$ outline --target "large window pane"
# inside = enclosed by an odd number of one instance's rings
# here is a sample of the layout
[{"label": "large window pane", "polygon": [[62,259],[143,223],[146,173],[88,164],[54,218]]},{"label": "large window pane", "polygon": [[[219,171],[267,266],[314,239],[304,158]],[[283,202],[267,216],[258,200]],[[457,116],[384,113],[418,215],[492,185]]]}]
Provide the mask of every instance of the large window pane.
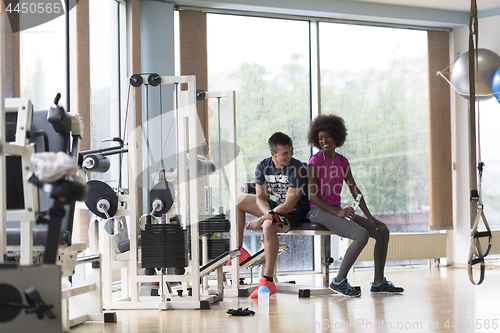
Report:
[{"label": "large window pane", "polygon": [[[270,156],[267,140],[274,132],[281,131],[290,135],[294,143],[295,157],[306,163],[310,155],[310,150],[307,145],[306,134],[310,118],[309,44],[309,22],[213,14],[207,14],[208,53],[208,75],[210,91],[236,90],[237,130],[237,143],[241,149],[238,161],[238,184],[254,180],[254,173],[257,163]],[[286,250],[281,256],[278,265],[278,270],[289,270],[312,269],[312,237],[296,237],[287,240],[289,248],[301,249],[296,254]],[[244,245],[252,254],[261,248],[260,239],[252,232],[245,232]],[[216,112],[210,112],[210,133],[217,139],[217,127]]]},{"label": "large window pane", "polygon": [[[337,114],[344,118],[348,129],[347,141],[338,151],[350,160],[353,174],[366,200],[372,214],[387,224],[391,231],[404,232],[428,231],[429,203],[428,140],[428,101],[427,46],[426,32],[400,29],[321,23],[320,28],[321,106],[323,114]],[[344,206],[353,201],[345,185],[342,197]]]},{"label": "large window pane", "polygon": [[[479,104],[481,145],[481,159],[485,164],[483,176],[483,181],[481,185],[484,210],[488,223],[492,229],[500,229],[500,156],[498,153],[498,126],[500,123],[500,104],[493,98]],[[479,226],[482,228],[482,221]]]},{"label": "large window pane", "polygon": [[[90,23],[90,74],[91,96],[90,125],[91,149],[97,149],[116,145],[116,143],[102,143],[102,140],[120,136],[119,107],[119,60],[118,3],[113,0],[91,0],[89,9]],[[112,181],[111,186],[117,186],[119,166],[119,155],[108,156],[111,163],[110,171],[103,174],[93,173],[91,178]]]},{"label": "large window pane", "polygon": [[57,93],[61,93],[61,97],[60,104],[66,107],[67,96],[66,95],[66,50],[65,17],[64,15],[41,25],[22,31],[21,32],[21,97],[30,99],[33,104],[35,110],[44,110],[49,108],[52,104]]}]

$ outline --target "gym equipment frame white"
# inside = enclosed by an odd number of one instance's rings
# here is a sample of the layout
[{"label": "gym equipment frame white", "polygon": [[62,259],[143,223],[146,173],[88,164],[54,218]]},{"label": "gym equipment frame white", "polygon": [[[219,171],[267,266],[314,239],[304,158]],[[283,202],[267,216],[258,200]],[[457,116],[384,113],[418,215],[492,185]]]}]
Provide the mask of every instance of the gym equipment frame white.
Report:
[{"label": "gym equipment frame white", "polygon": [[[34,170],[33,166],[30,160],[31,156],[35,151],[34,146],[30,144],[28,134],[31,129],[33,110],[32,104],[28,99],[14,98],[7,98],[5,101],[5,114],[2,114],[2,125],[6,118],[6,113],[10,112],[17,113],[15,141],[10,143],[5,143],[3,147],[3,153],[7,155],[21,156],[22,174],[23,180],[27,179],[28,175]],[[20,221],[21,230],[20,247],[11,250],[20,251],[20,265],[31,265],[33,262],[33,223],[38,202],[38,189],[27,181],[23,181],[24,205],[24,209],[6,210],[6,221]]]},{"label": "gym equipment frame white", "polygon": [[[212,302],[222,299],[221,291],[215,295],[202,294],[200,278],[216,270],[218,279],[222,281],[222,265],[216,265],[200,272],[199,243],[199,217],[200,179],[197,168],[197,150],[203,140],[201,127],[196,108],[196,76],[162,76],[160,84],[188,85],[186,90],[175,89],[177,136],[177,169],[172,173],[166,173],[166,179],[177,179],[176,194],[173,207],[181,217],[181,226],[185,229],[190,228],[190,249],[191,255],[185,275],[144,275],[139,272],[139,250],[137,242],[140,229],[138,223],[141,213],[137,209],[142,193],[138,191],[137,180],[143,170],[142,161],[142,128],[136,128],[136,114],[141,111],[135,109],[136,94],[142,94],[142,89],[134,89],[129,103],[131,107],[127,117],[128,160],[128,195],[118,195],[119,208],[115,216],[127,216],[129,224],[128,229],[130,241],[130,251],[122,254],[114,254],[109,236],[102,232],[102,226],[99,224],[100,244],[102,256],[103,291],[103,305],[105,309],[208,309]],[[231,217],[232,247],[237,248],[236,215],[235,201],[236,195],[236,146],[229,156],[234,157],[229,164],[231,183]],[[236,143],[235,124],[234,91],[224,93],[207,93],[207,97],[227,97],[230,109],[226,116],[229,120],[231,137]],[[141,284],[160,281],[159,296],[141,296]],[[184,289],[191,288],[191,295],[183,296],[173,295],[170,290],[166,290],[165,285],[171,282],[180,282]],[[121,294],[113,292],[113,272],[117,269],[121,269]],[[233,281],[238,282],[239,267],[235,264],[233,272]],[[238,283],[227,289],[237,294]],[[225,256],[225,263],[235,257],[237,253]],[[150,84],[144,79],[144,85]],[[221,283],[217,286],[221,289]]]},{"label": "gym equipment frame white", "polygon": [[[6,112],[17,113],[15,141],[6,144],[2,135],[3,154],[21,156],[24,199],[24,208],[5,210],[5,221],[21,221],[20,246],[4,246],[3,254],[9,251],[20,253],[20,265],[17,270],[35,272],[32,277],[35,281],[40,278],[37,272],[43,273],[52,269],[47,266],[39,266],[33,265],[33,259],[37,252],[43,252],[44,246],[33,246],[33,223],[38,207],[38,188],[27,181],[28,174],[34,171],[34,167],[30,161],[31,155],[35,153],[34,144],[30,144],[28,134],[31,130],[31,126],[33,115],[33,107],[29,99],[17,98],[7,98],[5,102],[5,108],[2,108],[2,120],[6,119]],[[63,277],[72,276],[75,272],[75,265],[100,260],[100,256],[90,258],[86,257],[77,258],[78,253],[86,249],[86,243],[74,243],[70,246],[59,246],[57,264],[57,290],[59,297],[62,301],[57,309],[58,325],[64,332],[69,331],[71,327],[89,320],[98,321],[104,321],[104,315],[102,311],[101,274],[99,269],[95,269],[80,286],[73,286]],[[81,136],[83,129],[83,124],[77,114],[70,114],[73,135]],[[1,236],[5,241],[6,227],[2,222]],[[54,288],[54,281],[44,282]],[[7,172],[2,167],[2,173]]]},{"label": "gym equipment frame white", "polygon": [[[236,202],[238,190],[237,183],[237,165],[236,116],[235,91],[218,91],[216,92],[205,92],[205,99],[217,98],[219,109],[219,120],[224,119],[225,125],[228,129],[228,142],[232,143],[228,152],[229,184],[230,199],[229,208],[231,221],[230,238],[230,249],[238,249],[238,227],[237,219]],[[232,265],[223,270],[231,274],[232,284],[225,287],[225,296],[234,297],[238,297],[239,281],[239,269],[238,258],[232,260]],[[227,99],[226,108],[221,108],[220,99]],[[219,130],[224,125],[219,124]],[[203,248],[203,254],[207,250]]]}]

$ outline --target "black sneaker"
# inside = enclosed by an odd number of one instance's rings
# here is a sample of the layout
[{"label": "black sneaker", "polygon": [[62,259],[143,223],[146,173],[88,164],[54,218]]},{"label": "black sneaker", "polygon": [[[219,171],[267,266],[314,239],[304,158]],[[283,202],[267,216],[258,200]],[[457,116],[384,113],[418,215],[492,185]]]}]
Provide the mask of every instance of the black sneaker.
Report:
[{"label": "black sneaker", "polygon": [[387,294],[402,294],[405,290],[401,287],[395,287],[392,282],[386,280],[385,276],[383,280],[383,281],[378,284],[374,284],[373,281],[370,292],[372,293]]},{"label": "black sneaker", "polygon": [[341,282],[337,282],[334,278],[328,287],[333,291],[341,294],[347,297],[357,297],[361,296],[361,292],[360,289],[355,288],[351,286],[348,282],[346,278],[344,278]]}]

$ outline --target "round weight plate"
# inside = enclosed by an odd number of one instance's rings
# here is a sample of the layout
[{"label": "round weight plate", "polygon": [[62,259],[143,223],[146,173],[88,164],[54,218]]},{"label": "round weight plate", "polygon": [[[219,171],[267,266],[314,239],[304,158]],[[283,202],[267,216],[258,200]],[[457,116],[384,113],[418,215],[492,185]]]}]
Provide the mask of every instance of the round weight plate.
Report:
[{"label": "round weight plate", "polygon": [[107,184],[101,181],[97,180],[91,180],[86,183],[88,186],[88,196],[85,202],[86,205],[92,213],[104,219],[107,219],[106,215],[97,209],[97,205],[98,201],[102,199],[106,199],[109,203],[109,208],[108,213],[110,217],[113,217],[116,213],[118,206],[118,198],[116,194],[112,188]]},{"label": "round weight plate", "polygon": [[[7,303],[12,304],[22,305],[22,296],[16,288],[11,285],[7,284],[0,284],[0,300]],[[7,322],[14,319],[21,312],[22,308],[21,306],[2,306],[2,310],[0,312],[0,323]]]},{"label": "round weight plate", "polygon": [[154,200],[158,199],[162,201],[163,205],[162,209],[153,213],[154,216],[159,217],[163,214],[167,213],[173,205],[174,191],[174,187],[172,183],[165,180],[166,181],[161,181],[154,185],[150,192],[150,201],[148,209],[152,209]]}]

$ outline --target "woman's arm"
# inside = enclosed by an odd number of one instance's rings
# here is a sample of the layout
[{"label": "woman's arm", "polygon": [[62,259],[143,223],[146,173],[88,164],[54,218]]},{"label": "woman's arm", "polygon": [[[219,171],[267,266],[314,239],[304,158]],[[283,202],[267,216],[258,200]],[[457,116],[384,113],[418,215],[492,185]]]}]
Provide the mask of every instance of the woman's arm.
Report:
[{"label": "woman's arm", "polygon": [[[360,190],[357,186],[353,176],[350,167],[345,175],[344,180],[349,188],[353,198],[356,198],[358,194],[362,194]],[[371,224],[378,230],[378,225],[385,225],[384,223],[374,218],[371,214],[367,206],[365,201],[364,196],[362,196],[360,201],[359,206]]]},{"label": "woman's arm", "polygon": [[326,203],[322,198],[318,196],[319,192],[318,179],[318,169],[312,165],[308,165],[308,192],[309,200],[318,207],[327,212],[340,217],[350,216],[354,214],[354,210],[352,208],[348,207],[344,209],[340,209],[332,206]]}]

